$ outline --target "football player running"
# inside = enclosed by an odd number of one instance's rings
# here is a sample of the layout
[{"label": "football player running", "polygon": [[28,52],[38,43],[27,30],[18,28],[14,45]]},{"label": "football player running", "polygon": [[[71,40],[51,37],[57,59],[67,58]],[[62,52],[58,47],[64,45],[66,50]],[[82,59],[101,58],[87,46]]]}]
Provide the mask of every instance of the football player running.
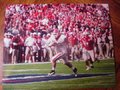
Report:
[{"label": "football player running", "polygon": [[51,39],[53,40],[48,40],[49,42],[49,47],[54,46],[55,51],[56,53],[51,59],[52,68],[49,74],[47,75],[54,75],[55,73],[56,66],[56,62],[59,60],[62,60],[63,61],[63,65],[64,64],[70,68],[71,68],[73,72],[75,75],[76,77],[77,75],[77,68],[72,65],[68,60],[68,55],[66,54],[68,54],[67,50],[68,46],[66,36],[58,31],[59,30],[55,29],[52,34],[51,36],[52,38]]},{"label": "football player running", "polygon": [[86,70],[91,70],[89,69],[93,68],[93,62],[95,62],[95,58],[94,49],[94,42],[92,38],[90,37],[88,32],[84,32],[83,34],[84,36],[82,40],[83,54],[83,59],[85,60],[86,66]]}]

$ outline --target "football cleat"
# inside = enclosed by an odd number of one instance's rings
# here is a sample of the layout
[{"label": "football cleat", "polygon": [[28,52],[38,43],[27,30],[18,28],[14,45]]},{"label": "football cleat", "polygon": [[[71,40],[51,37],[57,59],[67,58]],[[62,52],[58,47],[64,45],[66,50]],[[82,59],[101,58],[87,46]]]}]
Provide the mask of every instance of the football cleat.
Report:
[{"label": "football cleat", "polygon": [[74,67],[73,72],[76,78],[77,76],[77,68],[75,68]]},{"label": "football cleat", "polygon": [[48,76],[51,76],[55,74],[55,70],[51,70],[49,74],[48,72]]},{"label": "football cleat", "polygon": [[87,71],[91,69],[91,67],[87,67],[86,70]]},{"label": "football cleat", "polygon": [[93,64],[91,67],[92,68],[94,68]]}]

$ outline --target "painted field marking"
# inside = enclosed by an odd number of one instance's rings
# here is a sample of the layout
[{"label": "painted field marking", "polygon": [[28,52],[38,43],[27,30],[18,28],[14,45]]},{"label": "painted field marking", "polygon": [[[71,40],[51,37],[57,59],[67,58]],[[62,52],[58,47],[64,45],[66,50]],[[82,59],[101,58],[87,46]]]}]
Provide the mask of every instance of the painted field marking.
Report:
[{"label": "painted field marking", "polygon": [[31,74],[23,75],[19,75],[7,76],[2,80],[4,84],[15,84],[19,83],[17,84],[21,83],[25,83],[40,82],[50,81],[59,80],[65,80],[79,78],[95,77],[98,76],[108,76],[114,74],[112,73],[108,73],[104,74],[78,74],[78,76],[76,77],[72,74],[67,74],[57,75],[49,76],[46,74],[33,74],[29,75]]}]

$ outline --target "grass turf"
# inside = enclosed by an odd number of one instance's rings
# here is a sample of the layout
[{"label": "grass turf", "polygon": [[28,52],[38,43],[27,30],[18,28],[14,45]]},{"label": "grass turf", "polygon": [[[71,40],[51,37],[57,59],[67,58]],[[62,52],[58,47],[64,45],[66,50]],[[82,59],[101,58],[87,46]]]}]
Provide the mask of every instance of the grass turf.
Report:
[{"label": "grass turf", "polygon": [[[88,71],[85,70],[85,63],[83,62],[72,62],[72,64],[78,68],[78,73],[110,73],[114,73],[110,76],[101,76],[91,77],[75,79],[64,80],[60,80],[45,82],[38,82],[23,84],[3,84],[3,86],[4,90],[36,90],[65,90],[70,89],[87,88],[98,88],[102,87],[105,88],[110,87],[114,87],[115,85],[115,73],[114,75],[115,70],[114,65],[114,60],[112,59],[108,59],[110,60],[105,60],[98,63],[96,61],[94,64],[95,68],[92,69]],[[47,63],[43,64],[32,64],[14,65],[5,65],[4,68],[4,74],[5,76],[21,74],[47,74],[51,69],[51,65],[50,63]],[[71,74],[72,72],[69,68],[64,65],[60,63],[58,63],[56,70],[57,74],[63,74],[61,73],[67,74]],[[11,70],[15,70],[16,71],[9,71]],[[19,72],[17,71],[16,70],[20,70]],[[26,70],[27,71],[22,71],[22,70]]]}]

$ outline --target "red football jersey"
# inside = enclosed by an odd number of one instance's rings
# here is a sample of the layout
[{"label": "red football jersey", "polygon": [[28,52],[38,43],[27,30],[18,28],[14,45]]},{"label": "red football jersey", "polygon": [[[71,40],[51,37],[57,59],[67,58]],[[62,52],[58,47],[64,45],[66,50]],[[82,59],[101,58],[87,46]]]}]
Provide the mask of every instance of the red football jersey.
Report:
[{"label": "red football jersey", "polygon": [[93,49],[94,41],[88,36],[87,36],[83,38],[82,41],[83,48],[85,48],[87,50],[92,50]]}]

